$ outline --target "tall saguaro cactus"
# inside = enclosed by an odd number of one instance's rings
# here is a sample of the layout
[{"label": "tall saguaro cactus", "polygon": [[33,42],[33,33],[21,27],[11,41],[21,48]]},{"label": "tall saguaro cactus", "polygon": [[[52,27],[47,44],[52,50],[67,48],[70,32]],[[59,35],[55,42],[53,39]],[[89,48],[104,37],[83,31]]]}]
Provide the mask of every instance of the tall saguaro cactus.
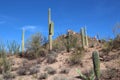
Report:
[{"label": "tall saguaro cactus", "polygon": [[48,14],[48,21],[49,33],[49,50],[52,50],[52,37],[54,34],[54,24],[51,20],[51,9],[49,7]]},{"label": "tall saguaro cactus", "polygon": [[22,34],[22,52],[24,52],[24,37],[25,29],[23,27]]},{"label": "tall saguaro cactus", "polygon": [[99,53],[96,51],[95,50],[92,54],[93,64],[94,68],[94,72],[97,80],[99,80],[100,76],[100,66]]},{"label": "tall saguaro cactus", "polygon": [[85,28],[81,28],[81,37],[82,47],[85,48],[85,46],[88,47],[88,38],[86,28],[84,27]]},{"label": "tall saguaro cactus", "polygon": [[85,39],[84,36],[85,38],[84,32],[84,28],[81,28],[81,35],[82,47],[85,48]]},{"label": "tall saguaro cactus", "polygon": [[88,48],[89,43],[88,45],[88,39],[86,27],[84,27],[85,39],[85,44]]}]

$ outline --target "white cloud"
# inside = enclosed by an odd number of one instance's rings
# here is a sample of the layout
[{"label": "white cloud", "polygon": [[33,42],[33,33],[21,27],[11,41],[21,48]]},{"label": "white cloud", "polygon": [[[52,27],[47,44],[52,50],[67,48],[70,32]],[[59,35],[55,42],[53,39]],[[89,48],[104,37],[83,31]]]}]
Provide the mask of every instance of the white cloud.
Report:
[{"label": "white cloud", "polygon": [[31,30],[36,29],[36,26],[24,26],[23,29],[27,30]]}]

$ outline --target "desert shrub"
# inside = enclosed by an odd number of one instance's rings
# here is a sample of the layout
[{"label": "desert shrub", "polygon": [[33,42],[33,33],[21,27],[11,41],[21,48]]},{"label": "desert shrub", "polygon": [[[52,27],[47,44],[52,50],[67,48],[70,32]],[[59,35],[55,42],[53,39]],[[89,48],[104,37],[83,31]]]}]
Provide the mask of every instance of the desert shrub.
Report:
[{"label": "desert shrub", "polygon": [[27,70],[23,67],[19,68],[19,70],[17,72],[17,74],[22,75],[26,75],[27,74]]},{"label": "desert shrub", "polygon": [[7,47],[10,55],[11,54],[18,54],[20,49],[20,45],[15,41],[13,41],[9,43],[8,42]]},{"label": "desert shrub", "polygon": [[4,46],[1,42],[0,45],[0,72],[1,74],[3,70],[2,65],[3,67],[3,58],[2,57],[5,52]]},{"label": "desert shrub", "polygon": [[3,75],[3,78],[6,80],[11,80],[16,77],[15,74],[11,73],[7,73]]},{"label": "desert shrub", "polygon": [[114,43],[113,48],[116,49],[120,48],[120,23],[117,23],[113,28],[114,38],[115,36],[113,43],[113,45]]},{"label": "desert shrub", "polygon": [[60,75],[53,77],[53,80],[68,80],[68,78],[63,75]]},{"label": "desert shrub", "polygon": [[78,38],[76,37],[74,37],[74,35],[67,33],[67,37],[66,35],[65,39],[61,40],[63,41],[63,45],[64,45],[68,53],[69,51],[70,53],[70,49],[73,48],[77,47]]},{"label": "desert shrub", "polygon": [[113,49],[117,49],[120,48],[120,34],[118,35],[117,35],[113,41]]},{"label": "desert shrub", "polygon": [[69,68],[62,68],[60,72],[61,73],[68,74],[70,70]]},{"label": "desert shrub", "polygon": [[113,48],[113,40],[111,39],[107,41],[103,44],[103,51],[107,53],[108,54]]},{"label": "desert shrub", "polygon": [[30,57],[32,59],[36,58],[40,56],[40,52],[42,48],[42,45],[46,44],[45,43],[45,37],[43,37],[41,33],[37,33],[33,34],[27,41],[26,43],[27,55],[26,53],[27,57]]},{"label": "desert shrub", "polygon": [[113,39],[109,39],[108,41],[104,42],[102,49],[103,47],[102,51],[104,52],[104,55],[108,55],[110,51],[112,51],[114,49],[119,49],[120,47],[120,36],[119,35]]},{"label": "desert shrub", "polygon": [[71,56],[69,58],[69,64],[71,65],[80,64],[82,67],[82,61],[81,61],[84,56],[84,49],[82,47],[78,47],[75,49],[75,53],[71,54]]},{"label": "desert shrub", "polygon": [[35,67],[33,67],[29,69],[30,75],[35,74],[39,72],[39,68]]},{"label": "desert shrub", "polygon": [[7,80],[13,78],[14,78],[12,74],[10,73],[11,71],[11,63],[10,62],[11,60],[7,58],[6,49],[5,51],[5,46],[2,44],[0,44],[0,72],[2,72],[4,79]]},{"label": "desert shrub", "polygon": [[0,74],[2,74],[2,65],[3,63],[1,57],[0,59]]},{"label": "desert shrub", "polygon": [[45,71],[47,71],[47,73],[52,75],[56,73],[56,70],[51,67],[47,67],[46,66]]},{"label": "desert shrub", "polygon": [[47,73],[41,73],[39,79],[37,80],[46,79],[47,79],[48,75]]},{"label": "desert shrub", "polygon": [[47,56],[47,63],[51,64],[55,62],[56,62],[56,58],[58,54],[56,52],[52,51],[50,51],[50,52]]},{"label": "desert shrub", "polygon": [[120,72],[120,69],[110,68],[112,69],[107,69],[107,70],[102,72],[101,77],[102,80],[119,80],[120,78],[120,74],[119,76]]},{"label": "desert shrub", "polygon": [[53,51],[59,52],[60,51],[65,50],[62,48],[62,44],[60,40],[60,42],[54,41],[53,42]]}]

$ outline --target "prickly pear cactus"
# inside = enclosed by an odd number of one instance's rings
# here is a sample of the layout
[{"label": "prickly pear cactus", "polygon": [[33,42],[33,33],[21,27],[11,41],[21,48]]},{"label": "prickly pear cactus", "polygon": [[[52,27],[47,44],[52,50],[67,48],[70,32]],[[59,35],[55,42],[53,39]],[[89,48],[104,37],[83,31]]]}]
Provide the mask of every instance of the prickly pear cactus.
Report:
[{"label": "prickly pear cactus", "polygon": [[99,80],[100,76],[100,66],[99,53],[96,51],[95,50],[92,54],[93,64],[94,68],[94,72],[97,80]]}]

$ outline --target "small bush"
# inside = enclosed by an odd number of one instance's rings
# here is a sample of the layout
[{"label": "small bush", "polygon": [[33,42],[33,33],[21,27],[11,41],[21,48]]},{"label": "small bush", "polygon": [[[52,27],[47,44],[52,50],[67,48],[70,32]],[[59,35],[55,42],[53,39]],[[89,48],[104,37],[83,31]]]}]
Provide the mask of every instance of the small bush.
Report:
[{"label": "small bush", "polygon": [[27,70],[26,69],[21,67],[20,69],[19,67],[19,71],[18,69],[17,74],[22,75],[26,75],[27,74]]},{"label": "small bush", "polygon": [[47,71],[47,73],[52,75],[56,73],[56,70],[51,67],[47,67],[46,66],[45,71]]},{"label": "small bush", "polygon": [[55,80],[68,80],[65,76],[61,75],[57,75],[59,76],[56,76],[52,79]]},{"label": "small bush", "polygon": [[11,73],[7,73],[3,75],[3,78],[6,80],[11,80],[16,77],[15,74]]},{"label": "small bush", "polygon": [[119,80],[120,78],[120,74],[119,76],[120,72],[120,69],[116,69],[112,68],[113,69],[107,69],[106,71],[102,72],[101,76],[101,80]]},{"label": "small bush", "polygon": [[[41,33],[36,33],[33,35],[27,40],[26,45],[27,53],[26,57],[32,59],[34,59],[41,56],[41,50],[43,50],[42,47],[43,44],[44,46],[45,42],[45,37],[43,37]],[[43,57],[43,54],[42,55]]]},{"label": "small bush", "polygon": [[63,45],[64,45],[68,53],[69,51],[70,53],[70,49],[73,48],[77,47],[78,38],[77,37],[73,37],[75,36],[73,35],[68,32],[66,37],[61,41],[63,41]]},{"label": "small bush", "polygon": [[52,51],[47,55],[47,63],[51,64],[55,62],[56,62],[57,53]]},{"label": "small bush", "polygon": [[108,41],[103,44],[103,51],[107,53],[108,54],[113,48],[113,40],[112,39]]},{"label": "small bush", "polygon": [[77,49],[76,47],[75,53],[72,54],[69,58],[69,63],[70,65],[81,64],[82,67],[82,62],[81,61],[84,55],[84,49],[80,47],[78,47]]},{"label": "small bush", "polygon": [[35,74],[39,72],[39,68],[35,67],[31,67],[33,68],[30,68],[29,73],[30,71],[30,75]]},{"label": "small bush", "polygon": [[118,35],[117,35],[115,39],[113,41],[113,49],[119,49],[120,47],[120,34]]},{"label": "small bush", "polygon": [[68,74],[70,70],[69,68],[62,68],[60,72],[61,73]]},{"label": "small bush", "polygon": [[43,79],[47,79],[48,75],[47,73],[41,73],[39,79],[39,80]]},{"label": "small bush", "polygon": [[8,48],[9,54],[17,54],[21,51],[19,51],[20,49],[20,45],[15,41],[8,43],[7,48]]}]

